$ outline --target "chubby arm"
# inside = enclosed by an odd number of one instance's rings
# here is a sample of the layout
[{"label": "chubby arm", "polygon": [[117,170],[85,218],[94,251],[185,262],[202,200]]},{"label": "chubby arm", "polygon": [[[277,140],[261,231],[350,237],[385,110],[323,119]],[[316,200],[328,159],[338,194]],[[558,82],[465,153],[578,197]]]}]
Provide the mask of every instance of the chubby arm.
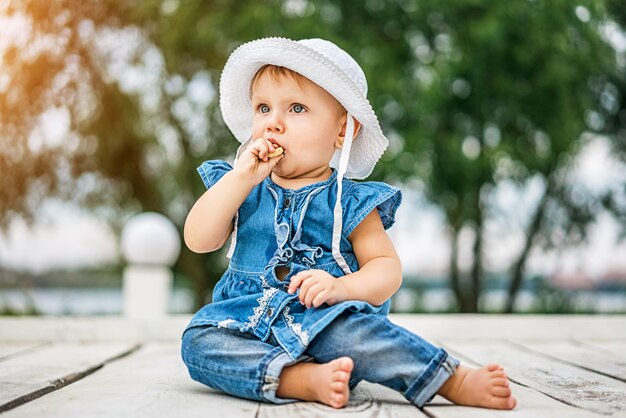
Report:
[{"label": "chubby arm", "polygon": [[308,270],[297,274],[291,280],[288,292],[293,293],[300,287],[299,300],[308,307],[318,307],[324,303],[331,305],[346,300],[360,300],[365,301],[375,306],[380,306],[398,290],[402,282],[402,265],[391,240],[385,231],[377,210],[373,210],[354,230],[348,238],[353,247],[360,269],[353,273],[343,276],[338,279],[321,270]]},{"label": "chubby arm", "polygon": [[382,222],[377,210],[375,209],[358,225],[348,237],[353,247],[360,269],[355,272],[340,278],[346,285],[348,289],[348,299],[366,301],[375,306],[381,305],[399,289],[402,283],[402,266],[392,241],[384,229]]},{"label": "chubby arm", "polygon": [[258,138],[244,149],[234,168],[226,174],[203,194],[194,205],[187,216],[184,227],[184,240],[189,249],[198,253],[214,252],[222,247],[232,232],[234,227],[233,220],[236,213],[254,187],[267,177],[275,166],[285,155],[269,156],[277,150],[271,142],[263,138]]},{"label": "chubby arm", "polygon": [[201,253],[216,251],[222,247],[232,232],[234,226],[233,221],[235,214],[254,186],[243,180],[235,170],[227,173],[198,199],[187,216],[184,227],[184,241],[188,248],[194,252]]}]

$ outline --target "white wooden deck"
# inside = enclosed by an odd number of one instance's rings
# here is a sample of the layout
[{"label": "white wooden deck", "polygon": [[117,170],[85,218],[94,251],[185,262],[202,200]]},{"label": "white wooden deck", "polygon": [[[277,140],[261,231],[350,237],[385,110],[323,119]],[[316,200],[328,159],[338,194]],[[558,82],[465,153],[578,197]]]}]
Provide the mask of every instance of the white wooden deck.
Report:
[{"label": "white wooden deck", "polygon": [[0,317],[0,413],[7,417],[230,417],[237,418],[294,416],[303,417],[537,417],[626,417],[626,316],[534,316],[390,315],[391,320],[444,347],[467,364],[478,365],[493,361],[501,362],[507,370],[519,406],[513,411],[499,411],[455,406],[438,397],[422,411],[408,403],[400,394],[379,385],[363,383],[352,393],[349,406],[339,411],[320,404],[303,402],[280,406],[242,400],[217,392],[191,380],[180,358],[180,335],[191,316],[174,316],[148,323],[132,322],[119,317],[74,318],[70,317],[16,318]]}]

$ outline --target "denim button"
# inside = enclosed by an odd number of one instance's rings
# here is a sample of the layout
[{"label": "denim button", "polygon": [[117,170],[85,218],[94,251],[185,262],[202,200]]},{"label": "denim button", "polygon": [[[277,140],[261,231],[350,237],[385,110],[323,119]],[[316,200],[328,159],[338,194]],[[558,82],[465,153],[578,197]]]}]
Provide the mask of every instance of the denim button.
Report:
[{"label": "denim button", "polygon": [[270,317],[271,317],[273,313],[273,309],[271,308],[272,307],[268,308],[267,312],[267,316]]},{"label": "denim button", "polygon": [[290,204],[291,204],[291,200],[290,198],[286,198],[284,201],[284,206],[285,208],[289,208]]}]

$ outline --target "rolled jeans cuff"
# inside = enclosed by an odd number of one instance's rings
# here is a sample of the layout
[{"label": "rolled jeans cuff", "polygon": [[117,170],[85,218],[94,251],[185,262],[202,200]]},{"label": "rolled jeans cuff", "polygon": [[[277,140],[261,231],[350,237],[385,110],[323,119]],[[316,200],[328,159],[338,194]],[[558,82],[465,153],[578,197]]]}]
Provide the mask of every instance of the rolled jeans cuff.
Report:
[{"label": "rolled jeans cuff", "polygon": [[283,368],[303,361],[310,362],[314,360],[312,357],[303,355],[294,360],[285,352],[282,352],[271,360],[267,366],[261,390],[261,395],[267,402],[275,404],[285,404],[300,401],[300,399],[280,398],[276,397],[276,392],[279,386],[280,374]]},{"label": "rolled jeans cuff", "polygon": [[416,386],[421,382],[419,381],[407,390],[407,394],[417,392],[413,398],[412,403],[421,408],[427,403],[431,401],[443,385],[454,373],[460,362],[460,361],[452,357],[442,350],[444,356],[444,360],[439,365],[433,375],[421,388]]}]

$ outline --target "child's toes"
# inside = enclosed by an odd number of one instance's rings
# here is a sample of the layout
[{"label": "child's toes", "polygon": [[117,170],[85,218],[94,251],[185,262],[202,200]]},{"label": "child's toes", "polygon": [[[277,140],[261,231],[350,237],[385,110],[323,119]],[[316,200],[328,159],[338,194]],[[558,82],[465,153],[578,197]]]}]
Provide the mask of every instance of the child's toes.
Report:
[{"label": "child's toes", "polygon": [[331,385],[331,389],[336,392],[342,392],[346,387],[346,382],[338,381],[334,381]]},{"label": "child's toes", "polygon": [[499,397],[505,397],[505,398],[510,396],[512,392],[510,388],[501,386],[497,386],[491,389],[492,396],[493,395]]},{"label": "child's toes", "polygon": [[512,409],[515,407],[516,403],[515,399],[512,397],[493,397],[491,401],[491,405],[495,408],[500,409],[506,409],[504,410]]},{"label": "child's toes", "polygon": [[348,357],[345,357],[341,358],[340,368],[345,371],[347,372],[351,372],[353,368],[354,364],[352,359]]},{"label": "child's toes", "polygon": [[345,395],[336,393],[331,396],[331,402],[333,407],[338,408],[342,407],[345,403]]},{"label": "child's toes", "polygon": [[348,382],[348,381],[350,377],[350,373],[349,373],[342,371],[335,371],[333,375],[333,381]]},{"label": "child's toes", "polygon": [[502,370],[493,370],[495,371],[491,371],[489,374],[491,378],[495,378],[499,377],[501,378],[505,378],[507,377],[506,373]]},{"label": "child's toes", "polygon": [[499,386],[502,387],[507,387],[509,386],[509,382],[508,379],[502,378],[495,378],[493,379],[492,380],[492,385],[495,387]]},{"label": "child's toes", "polygon": [[505,399],[507,399],[507,405],[508,409],[514,409],[517,404],[516,400],[513,396],[509,396],[509,397]]},{"label": "child's toes", "polygon": [[496,363],[491,363],[486,366],[486,368],[488,371],[492,371],[499,370],[497,369],[503,370],[502,366]]}]

